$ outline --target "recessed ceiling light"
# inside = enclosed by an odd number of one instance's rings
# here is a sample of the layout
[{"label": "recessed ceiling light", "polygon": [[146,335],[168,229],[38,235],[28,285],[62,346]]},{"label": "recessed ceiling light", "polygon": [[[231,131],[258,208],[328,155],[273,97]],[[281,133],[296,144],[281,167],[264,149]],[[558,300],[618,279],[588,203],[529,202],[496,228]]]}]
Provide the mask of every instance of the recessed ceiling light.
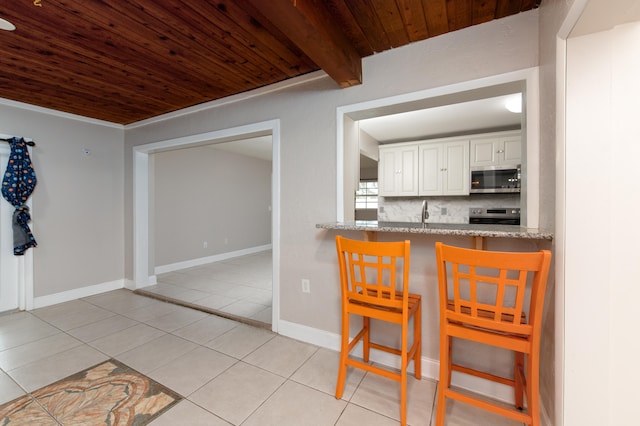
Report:
[{"label": "recessed ceiling light", "polygon": [[13,31],[16,29],[15,25],[8,21],[4,19],[0,18],[0,29],[2,30]]},{"label": "recessed ceiling light", "polygon": [[505,102],[505,108],[509,111],[515,113],[521,113],[522,111],[522,97],[521,93],[519,93],[509,97]]}]

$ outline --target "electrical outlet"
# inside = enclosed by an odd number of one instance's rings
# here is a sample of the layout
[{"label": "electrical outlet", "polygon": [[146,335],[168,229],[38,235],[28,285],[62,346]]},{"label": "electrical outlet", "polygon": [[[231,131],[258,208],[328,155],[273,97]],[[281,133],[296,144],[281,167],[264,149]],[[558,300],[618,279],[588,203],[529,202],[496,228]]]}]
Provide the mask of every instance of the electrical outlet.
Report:
[{"label": "electrical outlet", "polygon": [[447,215],[447,207],[441,207],[441,215]]},{"label": "electrical outlet", "polygon": [[303,279],[301,280],[302,288],[302,292],[305,293],[310,293],[310,280],[308,279]]},{"label": "electrical outlet", "polygon": [[204,249],[208,248],[208,242],[206,241],[203,242],[203,247]]},{"label": "electrical outlet", "polygon": [[225,245],[227,245],[229,241],[227,237],[225,237],[224,242]]}]

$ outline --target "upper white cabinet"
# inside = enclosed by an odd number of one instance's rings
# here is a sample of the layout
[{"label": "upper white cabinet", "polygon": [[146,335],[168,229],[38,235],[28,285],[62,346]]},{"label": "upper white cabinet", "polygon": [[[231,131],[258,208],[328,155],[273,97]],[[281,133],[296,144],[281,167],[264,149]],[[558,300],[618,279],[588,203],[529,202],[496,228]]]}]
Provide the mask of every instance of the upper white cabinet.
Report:
[{"label": "upper white cabinet", "polygon": [[396,144],[379,147],[379,159],[378,188],[380,196],[418,196],[418,144]]},{"label": "upper white cabinet", "polygon": [[482,166],[496,166],[508,164],[512,165],[521,164],[521,152],[522,144],[520,131],[508,132],[479,137],[472,137],[471,141],[470,164],[471,167]]},{"label": "upper white cabinet", "polygon": [[481,166],[520,165],[522,145],[520,130],[487,134],[384,145],[379,147],[379,166],[378,175],[379,195],[384,197],[401,196],[429,196],[470,195],[470,168]]},{"label": "upper white cabinet", "polygon": [[379,148],[379,172],[378,177],[379,195],[384,197],[401,196],[458,195],[469,195],[469,140],[448,140],[414,142],[388,145],[384,145]]},{"label": "upper white cabinet", "polygon": [[455,140],[455,141],[422,143],[419,146],[419,190],[418,195],[423,196],[446,195],[469,195],[469,140]]}]

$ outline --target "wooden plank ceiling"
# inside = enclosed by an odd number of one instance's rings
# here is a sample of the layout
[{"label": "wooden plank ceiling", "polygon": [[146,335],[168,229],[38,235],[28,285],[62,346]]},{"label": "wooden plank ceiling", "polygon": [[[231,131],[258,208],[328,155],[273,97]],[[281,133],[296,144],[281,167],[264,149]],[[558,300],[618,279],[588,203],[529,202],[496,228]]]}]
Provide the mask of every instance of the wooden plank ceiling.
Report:
[{"label": "wooden plank ceiling", "polygon": [[334,79],[337,85],[344,88],[361,83],[361,58],[390,49],[538,7],[540,0],[176,0],[11,0],[0,5],[0,17],[14,23],[16,31],[0,31],[0,98],[12,100],[116,123],[126,124],[264,86],[321,69]]}]

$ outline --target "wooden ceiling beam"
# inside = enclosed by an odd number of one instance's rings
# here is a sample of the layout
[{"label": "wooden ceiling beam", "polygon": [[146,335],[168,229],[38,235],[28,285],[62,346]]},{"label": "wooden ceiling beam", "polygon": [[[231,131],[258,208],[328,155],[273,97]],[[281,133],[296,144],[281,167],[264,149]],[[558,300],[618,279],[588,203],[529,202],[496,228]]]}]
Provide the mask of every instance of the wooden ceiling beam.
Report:
[{"label": "wooden ceiling beam", "polygon": [[28,1],[0,2],[0,16],[16,24],[16,31],[0,31],[0,97],[104,120],[125,124],[265,86],[323,68],[342,88],[362,83],[362,59],[375,53],[537,7],[542,0],[132,0],[125,2],[118,0],[83,1],[47,0],[41,8]]},{"label": "wooden ceiling beam", "polygon": [[302,51],[343,88],[362,84],[362,69],[361,58],[353,45],[351,45],[347,38],[335,21],[320,2],[309,0],[275,0],[271,1],[257,0],[248,0],[262,15],[278,28]]}]

